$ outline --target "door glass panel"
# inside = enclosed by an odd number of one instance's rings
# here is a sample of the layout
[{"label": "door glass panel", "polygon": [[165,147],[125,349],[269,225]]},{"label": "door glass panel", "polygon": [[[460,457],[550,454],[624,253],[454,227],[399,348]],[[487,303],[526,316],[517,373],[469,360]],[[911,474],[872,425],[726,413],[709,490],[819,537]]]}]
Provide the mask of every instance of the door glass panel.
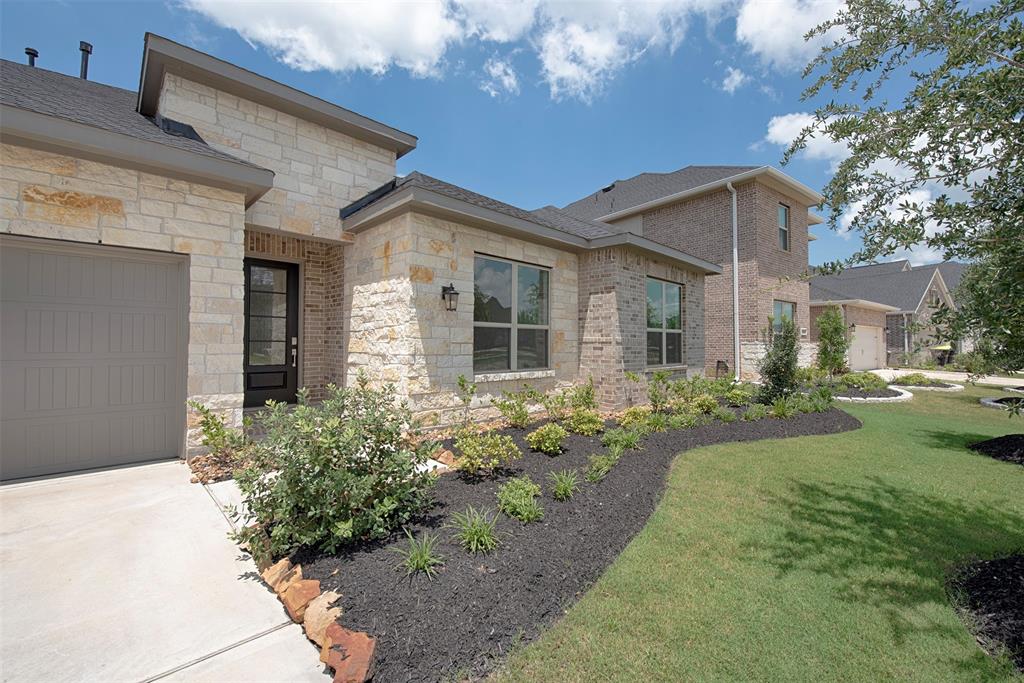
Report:
[{"label": "door glass panel", "polygon": [[287,341],[286,318],[279,318],[255,316],[250,316],[249,323],[249,338],[252,340],[260,340]]},{"label": "door glass panel", "polygon": [[476,257],[474,264],[474,322],[511,323],[512,285],[512,264],[479,257]]},{"label": "door glass panel", "polygon": [[287,292],[287,287],[288,271],[285,269],[268,267],[264,266],[252,265],[250,268],[250,290],[255,291],[263,291],[285,293]]},{"label": "door glass panel", "polygon": [[270,341],[249,341],[248,364],[252,366],[273,365],[284,365],[286,356],[286,346],[285,342]]},{"label": "door glass panel", "polygon": [[509,370],[511,361],[510,348],[510,328],[475,327],[474,332],[474,371],[496,371]]},{"label": "door glass panel", "polygon": [[275,316],[284,317],[287,313],[287,294],[281,293],[274,293],[255,291],[250,291],[249,315],[254,316]]},{"label": "door glass panel", "polygon": [[548,330],[532,329],[518,329],[517,334],[517,368],[521,370],[546,368],[548,364],[547,352],[548,342]]}]

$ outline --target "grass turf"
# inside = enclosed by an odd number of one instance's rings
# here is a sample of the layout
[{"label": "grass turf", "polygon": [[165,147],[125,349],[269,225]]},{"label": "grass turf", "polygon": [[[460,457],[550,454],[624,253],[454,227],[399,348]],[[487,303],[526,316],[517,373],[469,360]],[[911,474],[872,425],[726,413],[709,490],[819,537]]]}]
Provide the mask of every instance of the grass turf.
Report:
[{"label": "grass turf", "polygon": [[918,392],[909,404],[842,406],[865,423],[861,430],[844,434],[714,446],[684,453],[673,464],[665,495],[648,524],[589,592],[540,640],[513,655],[496,678],[507,681],[675,680],[852,681],[890,679],[927,681],[1018,680],[1007,658],[992,658],[980,650],[945,593],[947,571],[956,564],[1024,549],[1024,469],[968,451],[967,443],[1024,430],[1024,421],[977,405],[978,397],[1001,393],[997,389],[968,387],[964,393]]}]

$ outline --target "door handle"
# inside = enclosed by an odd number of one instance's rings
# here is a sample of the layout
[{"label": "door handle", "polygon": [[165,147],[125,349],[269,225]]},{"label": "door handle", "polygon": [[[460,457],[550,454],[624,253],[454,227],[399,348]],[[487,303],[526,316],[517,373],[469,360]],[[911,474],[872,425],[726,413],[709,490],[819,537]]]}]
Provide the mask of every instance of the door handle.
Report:
[{"label": "door handle", "polygon": [[297,350],[294,346],[291,350],[291,364],[292,368],[297,367]]}]

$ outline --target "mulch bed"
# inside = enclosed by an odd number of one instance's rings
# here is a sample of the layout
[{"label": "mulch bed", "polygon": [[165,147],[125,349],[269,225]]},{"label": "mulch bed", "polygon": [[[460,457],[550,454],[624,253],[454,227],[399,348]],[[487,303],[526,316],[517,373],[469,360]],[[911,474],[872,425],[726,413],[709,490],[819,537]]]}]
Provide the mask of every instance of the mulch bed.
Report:
[{"label": "mulch bed", "polygon": [[1024,434],[1011,434],[971,444],[967,447],[980,453],[996,459],[1024,466]]},{"label": "mulch bed", "polygon": [[879,390],[865,390],[857,388],[847,388],[843,389],[834,389],[834,396],[838,397],[853,398],[887,398],[901,396],[900,392],[887,388]]},{"label": "mulch bed", "polygon": [[1024,672],[1024,553],[1003,558],[976,562],[960,569],[951,579],[950,586],[955,599],[966,614],[979,644],[990,654],[1006,653],[1019,671]]},{"label": "mulch bed", "polygon": [[943,382],[937,382],[921,385],[923,384],[903,384],[898,381],[893,381],[891,384],[902,387],[923,387],[935,389],[945,389],[954,388],[955,385]]},{"label": "mulch bed", "polygon": [[[320,579],[322,588],[342,593],[343,625],[377,637],[376,682],[433,680],[482,676],[503,660],[513,648],[533,639],[578,599],[596,580],[646,522],[661,497],[670,463],[679,452],[708,444],[844,432],[858,428],[861,422],[836,408],[821,414],[800,414],[788,420],[766,419],[754,422],[712,423],[691,429],[649,435],[640,451],[627,452],[601,483],[591,484],[583,478],[590,454],[605,452],[598,437],[569,436],[562,454],[553,457],[531,452],[523,440],[526,430],[506,429],[525,454],[497,479],[474,480],[457,473],[442,475],[435,488],[436,506],[411,529],[415,535],[428,529],[439,536],[436,549],[446,561],[433,581],[420,574],[409,577],[397,566],[401,559],[394,549],[408,547],[404,536],[396,534],[390,541],[362,545],[331,557],[307,550],[298,554],[305,578]],[[490,555],[469,555],[452,539],[453,531],[443,526],[452,514],[470,506],[495,509],[497,484],[524,473],[543,487],[544,520],[526,525],[501,515],[497,525],[501,546]],[[568,503],[551,499],[547,473],[572,467],[578,471],[581,489]]]}]

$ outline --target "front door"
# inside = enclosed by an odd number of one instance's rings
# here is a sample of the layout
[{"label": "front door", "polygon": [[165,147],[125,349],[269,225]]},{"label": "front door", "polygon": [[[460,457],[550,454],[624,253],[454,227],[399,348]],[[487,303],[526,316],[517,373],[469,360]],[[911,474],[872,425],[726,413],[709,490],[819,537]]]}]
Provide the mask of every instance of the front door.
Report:
[{"label": "front door", "polygon": [[245,259],[245,394],[244,403],[246,407],[263,405],[268,400],[295,403],[298,381],[298,265],[254,259]]}]

